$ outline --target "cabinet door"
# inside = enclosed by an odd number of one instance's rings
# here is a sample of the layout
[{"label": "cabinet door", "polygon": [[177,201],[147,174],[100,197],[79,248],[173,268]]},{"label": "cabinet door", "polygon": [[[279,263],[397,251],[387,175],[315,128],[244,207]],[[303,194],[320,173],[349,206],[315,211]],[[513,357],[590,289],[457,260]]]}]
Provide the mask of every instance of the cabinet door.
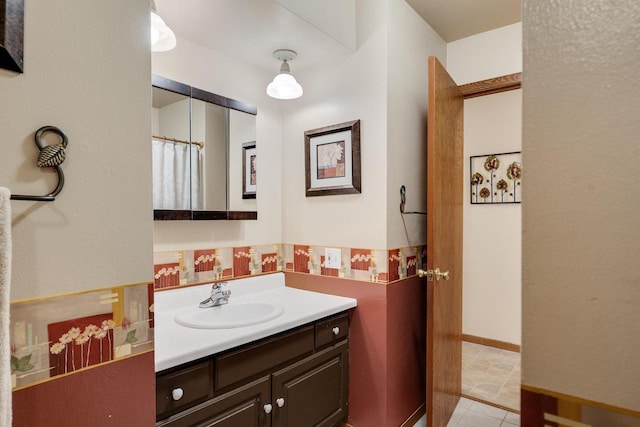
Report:
[{"label": "cabinet door", "polygon": [[[157,376],[156,381],[156,415],[159,420],[204,401],[208,398],[213,396],[212,377],[212,366],[211,362],[204,362],[168,373]],[[174,393],[180,393],[175,396]]]},{"label": "cabinet door", "polygon": [[[265,412],[265,405],[270,403],[270,378],[266,376],[220,396],[207,401],[182,412],[162,422],[156,424],[157,427],[185,427],[189,426],[200,427],[271,427],[270,413]],[[271,407],[267,410],[271,413]]]},{"label": "cabinet door", "polygon": [[326,349],[310,357],[277,372],[272,375],[272,402],[273,406],[272,423],[274,427],[288,427],[334,426],[340,421],[346,418],[348,410],[348,345],[346,340],[335,346]]}]

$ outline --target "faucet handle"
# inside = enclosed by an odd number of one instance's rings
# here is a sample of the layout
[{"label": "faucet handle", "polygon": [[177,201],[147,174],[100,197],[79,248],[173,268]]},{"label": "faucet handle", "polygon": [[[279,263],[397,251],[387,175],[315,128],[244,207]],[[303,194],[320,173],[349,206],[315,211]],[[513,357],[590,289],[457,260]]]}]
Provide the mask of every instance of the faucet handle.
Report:
[{"label": "faucet handle", "polygon": [[212,284],[212,291],[215,291],[227,286],[228,284],[229,283],[225,281],[223,282],[216,282]]}]

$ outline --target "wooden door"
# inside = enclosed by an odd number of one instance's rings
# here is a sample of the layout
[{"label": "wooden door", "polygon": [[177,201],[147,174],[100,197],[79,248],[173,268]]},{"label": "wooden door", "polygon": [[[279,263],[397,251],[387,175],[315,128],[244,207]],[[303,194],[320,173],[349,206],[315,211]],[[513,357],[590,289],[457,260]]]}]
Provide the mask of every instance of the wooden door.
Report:
[{"label": "wooden door", "polygon": [[459,399],[461,390],[462,281],[462,225],[463,181],[463,95],[456,84],[436,58],[432,55],[429,59],[427,145],[427,269],[433,271],[448,272],[448,280],[435,274],[427,283],[427,374],[426,407],[428,427],[445,427]]}]

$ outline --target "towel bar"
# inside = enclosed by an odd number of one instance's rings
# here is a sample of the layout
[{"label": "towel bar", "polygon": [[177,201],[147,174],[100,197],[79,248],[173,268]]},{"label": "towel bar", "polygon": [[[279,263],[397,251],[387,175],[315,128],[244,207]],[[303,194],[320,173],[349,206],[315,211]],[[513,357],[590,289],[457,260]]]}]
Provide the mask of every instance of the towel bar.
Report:
[{"label": "towel bar", "polygon": [[[68,143],[68,138],[59,128],[52,126],[44,126],[36,131],[34,139],[36,145],[40,151],[36,164],[39,167],[54,167],[58,176],[58,182],[54,190],[48,194],[43,196],[25,195],[20,195],[16,194],[10,196],[12,200],[19,200],[40,201],[47,202],[54,201],[56,196],[60,193],[64,185],[64,175],[60,166],[66,158],[65,150]],[[58,144],[44,145],[41,137],[48,132],[56,133],[62,141]]]}]

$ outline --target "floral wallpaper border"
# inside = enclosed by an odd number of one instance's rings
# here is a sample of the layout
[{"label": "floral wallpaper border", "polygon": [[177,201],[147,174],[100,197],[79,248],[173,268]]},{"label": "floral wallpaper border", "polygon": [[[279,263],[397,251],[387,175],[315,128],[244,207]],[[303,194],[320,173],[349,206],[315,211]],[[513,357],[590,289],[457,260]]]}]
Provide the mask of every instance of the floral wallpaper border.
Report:
[{"label": "floral wallpaper border", "polygon": [[[242,277],[279,271],[286,271],[344,278],[386,284],[416,275],[418,270],[426,265],[426,245],[387,249],[344,248],[282,243],[273,244],[236,247],[213,248],[159,252],[154,253],[154,288],[160,289],[211,281]],[[325,265],[325,255],[326,249],[340,250],[340,267],[335,269]]]},{"label": "floral wallpaper border", "polygon": [[150,351],[154,349],[153,320],[153,283],[131,284],[39,299],[12,302],[10,308],[11,376],[13,389],[26,387],[62,375],[68,374],[125,357]]}]

